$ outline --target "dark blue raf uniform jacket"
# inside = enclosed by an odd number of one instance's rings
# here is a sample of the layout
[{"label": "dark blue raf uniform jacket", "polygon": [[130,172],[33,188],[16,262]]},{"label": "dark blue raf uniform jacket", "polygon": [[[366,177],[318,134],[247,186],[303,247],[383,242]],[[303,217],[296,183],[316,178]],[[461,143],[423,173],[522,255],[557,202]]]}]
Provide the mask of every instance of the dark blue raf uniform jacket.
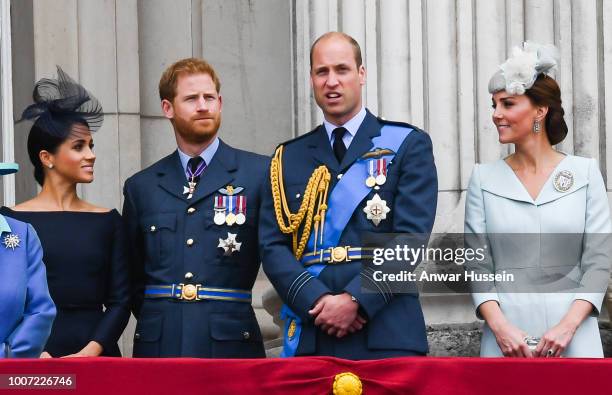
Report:
[{"label": "dark blue raf uniform jacket", "polygon": [[[428,349],[422,310],[417,296],[406,294],[361,293],[360,264],[358,260],[342,264],[330,265],[316,278],[311,278],[305,282],[297,277],[305,276],[304,266],[294,258],[291,248],[291,235],[281,234],[275,217],[270,185],[268,181],[262,208],[260,228],[260,238],[263,268],[282,299],[304,322],[296,355],[327,355],[350,359],[370,359],[427,353]],[[374,190],[358,205],[341,236],[339,246],[361,247],[362,232],[381,232],[430,233],[433,225],[437,200],[437,175],[433,157],[431,140],[427,134],[407,124],[392,123],[414,129],[405,139],[388,169],[387,180],[378,191]],[[336,161],[324,125],[285,144],[283,156],[283,171],[285,192],[292,212],[297,212],[309,178],[317,166],[324,165],[331,171],[332,179],[331,192],[340,175],[348,170],[354,161],[373,148],[371,139],[379,135],[386,121],[377,118],[368,111],[341,164]],[[359,301],[361,314],[366,315],[367,323],[362,330],[339,339],[320,330],[308,313],[318,299],[326,293],[339,294],[347,291]],[[363,209],[377,192],[391,210],[377,227],[367,219]]]},{"label": "dark blue raf uniform jacket", "polygon": [[[259,269],[257,224],[259,219],[261,196],[268,160],[263,156],[233,148],[220,141],[219,147],[210,163],[201,176],[192,198],[188,200],[182,191],[187,181],[177,151],[131,177],[125,182],[123,215],[130,238],[132,264],[133,310],[138,322],[134,339],[134,357],[181,357],[252,358],[265,356],[260,330],[251,303],[214,300],[187,301],[168,298],[143,298],[145,286],[179,284],[200,284],[205,287],[251,290]],[[229,185],[244,188],[240,194],[247,197],[246,222],[242,225],[216,225],[213,221],[215,196],[222,195],[217,191]],[[237,241],[242,243],[240,251],[225,257],[223,249],[218,247],[220,239],[227,239],[229,233],[237,234]]]}]

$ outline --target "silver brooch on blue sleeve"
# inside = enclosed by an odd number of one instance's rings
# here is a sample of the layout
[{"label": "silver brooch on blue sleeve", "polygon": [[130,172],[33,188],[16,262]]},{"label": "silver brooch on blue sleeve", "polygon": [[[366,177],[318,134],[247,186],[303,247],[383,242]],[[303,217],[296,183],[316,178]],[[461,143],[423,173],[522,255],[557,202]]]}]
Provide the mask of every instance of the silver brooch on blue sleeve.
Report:
[{"label": "silver brooch on blue sleeve", "polygon": [[4,236],[3,241],[2,241],[6,249],[12,249],[14,252],[15,248],[16,248],[20,246],[20,239],[18,235],[13,233],[7,234],[9,235]]},{"label": "silver brooch on blue sleeve", "polygon": [[218,248],[224,248],[224,256],[228,256],[232,255],[234,251],[239,251],[242,243],[237,241],[237,234],[229,233],[228,231],[228,236],[225,240],[220,238],[219,237],[219,241]]},{"label": "silver brooch on blue sleeve", "polygon": [[387,205],[385,200],[382,200],[378,194],[375,194],[372,199],[366,202],[366,207],[362,210],[367,214],[367,219],[372,221],[376,227],[382,220],[386,219],[386,215],[390,212],[390,208]]},{"label": "silver brooch on blue sleeve", "polygon": [[559,192],[563,193],[569,191],[573,185],[574,181],[573,174],[567,170],[562,170],[557,173],[554,178],[553,183],[555,189]]}]

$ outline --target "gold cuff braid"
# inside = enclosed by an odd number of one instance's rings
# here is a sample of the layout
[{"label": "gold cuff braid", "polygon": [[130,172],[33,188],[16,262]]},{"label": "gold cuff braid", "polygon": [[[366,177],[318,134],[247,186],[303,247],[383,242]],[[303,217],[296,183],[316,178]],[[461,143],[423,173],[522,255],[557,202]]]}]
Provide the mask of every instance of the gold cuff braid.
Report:
[{"label": "gold cuff braid", "polygon": [[[270,169],[270,178],[275,214],[281,232],[292,235],[292,246],[295,257],[300,259],[305,249],[312,230],[314,219],[315,243],[315,252],[318,238],[323,239],[324,221],[327,208],[327,198],[331,176],[329,170],[323,165],[315,169],[308,182],[303,195],[303,199],[297,213],[291,213],[284,190],[282,163],[283,148],[282,144],[277,149],[271,162]],[[300,228],[303,229],[300,237]]]}]

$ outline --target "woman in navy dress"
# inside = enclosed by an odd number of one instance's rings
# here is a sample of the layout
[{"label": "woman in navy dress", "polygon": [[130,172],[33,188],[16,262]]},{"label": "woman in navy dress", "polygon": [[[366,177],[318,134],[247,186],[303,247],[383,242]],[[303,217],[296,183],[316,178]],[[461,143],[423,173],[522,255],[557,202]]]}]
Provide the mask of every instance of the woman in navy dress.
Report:
[{"label": "woman in navy dress", "polygon": [[[41,353],[49,335],[56,310],[48,290],[40,243],[35,231],[28,224],[0,215],[0,358],[18,357],[25,358],[37,358]],[[10,174],[17,171],[17,165],[10,163],[0,163],[0,175]]]},{"label": "woman in navy dress", "polygon": [[50,292],[57,307],[57,316],[43,354],[47,357],[76,356],[121,356],[117,343],[129,319],[129,291],[128,270],[123,239],[122,223],[119,212],[95,206],[77,196],[77,183],[92,183],[95,157],[91,132],[100,128],[103,118],[102,108],[97,100],[58,67],[58,80],[43,79],[37,82],[33,95],[35,102],[25,110],[22,118],[35,121],[28,136],[28,153],[34,168],[35,179],[43,187],[37,196],[12,208],[2,207],[0,214],[33,224],[42,242]]}]

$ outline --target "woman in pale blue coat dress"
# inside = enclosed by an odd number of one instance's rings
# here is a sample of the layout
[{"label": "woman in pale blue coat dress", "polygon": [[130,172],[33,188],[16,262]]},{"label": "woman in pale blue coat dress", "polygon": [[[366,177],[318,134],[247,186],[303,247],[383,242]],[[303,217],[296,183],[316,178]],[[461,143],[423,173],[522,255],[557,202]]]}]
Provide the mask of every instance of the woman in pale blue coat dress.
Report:
[{"label": "woman in pale blue coat dress", "polygon": [[[465,232],[477,234],[505,234],[517,233],[526,234],[527,243],[516,245],[507,236],[505,243],[491,243],[491,272],[500,273],[504,268],[517,273],[534,268],[541,273],[546,269],[565,269],[564,279],[573,280],[578,291],[536,292],[536,285],[523,282],[521,292],[503,292],[503,284],[497,283],[489,290],[473,294],[477,315],[485,320],[481,345],[481,356],[550,357],[603,357],[602,348],[597,321],[609,275],[610,256],[608,236],[611,228],[608,200],[602,177],[595,160],[563,154],[552,147],[563,140],[567,133],[558,85],[546,72],[556,65],[555,48],[526,43],[523,49],[517,48],[490,81],[489,88],[493,102],[493,118],[502,144],[515,144],[515,153],[494,163],[476,165],[469,184],[466,201]],[[548,234],[552,241],[560,233],[579,235],[579,242],[572,247],[567,244],[542,254],[542,242]],[[536,338],[535,350],[529,348],[525,341],[529,337]],[[573,266],[563,267],[559,261],[573,261]]]},{"label": "woman in pale blue coat dress", "polygon": [[[44,265],[42,261],[42,250],[41,245],[34,229],[28,224],[0,215],[0,358],[38,358],[41,353],[49,335],[56,312],[55,306],[49,294]],[[0,163],[0,175],[10,174],[17,171],[17,164]]]}]

